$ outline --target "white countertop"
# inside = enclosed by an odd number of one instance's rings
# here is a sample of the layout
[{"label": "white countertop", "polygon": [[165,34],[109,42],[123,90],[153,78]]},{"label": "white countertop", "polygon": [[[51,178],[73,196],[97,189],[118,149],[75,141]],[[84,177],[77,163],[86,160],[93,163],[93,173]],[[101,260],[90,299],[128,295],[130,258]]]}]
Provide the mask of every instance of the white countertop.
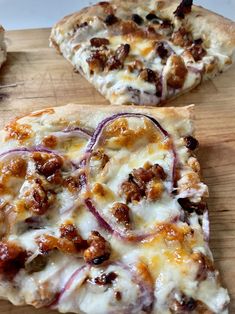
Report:
[{"label": "white countertop", "polygon": [[[91,0],[0,0],[0,22],[7,30],[20,29],[32,28],[51,27],[54,23],[67,14],[74,12],[85,6],[99,1]],[[235,21],[235,0],[195,0],[194,3],[199,4],[209,9],[217,12]]]}]

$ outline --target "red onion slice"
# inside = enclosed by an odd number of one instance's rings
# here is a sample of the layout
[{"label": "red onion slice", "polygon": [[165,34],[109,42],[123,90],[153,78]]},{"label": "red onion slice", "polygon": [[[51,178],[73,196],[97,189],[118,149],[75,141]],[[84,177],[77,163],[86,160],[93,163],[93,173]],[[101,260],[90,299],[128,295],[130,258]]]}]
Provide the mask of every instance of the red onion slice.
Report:
[{"label": "red onion slice", "polygon": [[[94,306],[89,302],[87,307],[91,306],[90,310],[87,308],[86,297],[88,297],[88,300],[94,299],[95,301],[103,297],[105,301],[102,302],[102,306],[103,313],[111,314],[126,313],[124,314],[151,313],[154,302],[154,292],[152,283],[148,282],[134,266],[127,265],[120,262],[108,264],[104,267],[97,268],[84,265],[76,270],[71,276],[61,291],[57,295],[54,300],[49,306],[53,309],[58,309],[63,311],[80,312],[78,311],[84,312],[84,307],[90,314]],[[95,279],[103,274],[107,275],[111,273],[115,274],[113,281],[112,280],[106,284],[98,284]],[[118,290],[123,297],[119,300],[115,300],[115,294]],[[130,289],[126,288],[130,285]],[[125,296],[127,292],[129,295]],[[100,309],[98,312],[101,313]]]}]

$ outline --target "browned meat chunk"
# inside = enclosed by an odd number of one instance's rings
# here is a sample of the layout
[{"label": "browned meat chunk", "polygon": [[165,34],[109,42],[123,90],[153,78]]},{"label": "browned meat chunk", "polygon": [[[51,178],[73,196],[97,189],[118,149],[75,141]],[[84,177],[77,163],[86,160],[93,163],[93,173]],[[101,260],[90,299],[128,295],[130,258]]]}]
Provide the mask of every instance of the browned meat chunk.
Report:
[{"label": "browned meat chunk", "polygon": [[171,58],[170,71],[168,72],[168,76],[167,81],[168,85],[173,88],[178,89],[182,87],[185,81],[188,71],[185,65],[184,60],[180,57],[182,56],[174,55]]},{"label": "browned meat chunk", "polygon": [[129,216],[130,209],[126,204],[120,203],[115,203],[112,208],[112,212],[118,223],[122,224],[123,225],[127,228],[131,227],[130,226],[130,214]]}]

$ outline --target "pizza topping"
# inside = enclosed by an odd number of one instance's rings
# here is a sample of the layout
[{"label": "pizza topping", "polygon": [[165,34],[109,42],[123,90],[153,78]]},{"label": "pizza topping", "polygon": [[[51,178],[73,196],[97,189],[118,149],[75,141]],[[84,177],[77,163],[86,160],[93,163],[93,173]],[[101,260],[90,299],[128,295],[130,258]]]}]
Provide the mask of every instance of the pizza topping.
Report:
[{"label": "pizza topping", "polygon": [[24,267],[25,261],[27,257],[27,252],[17,245],[13,243],[4,241],[0,241],[0,273],[4,274],[7,278],[7,279],[11,280],[17,273],[20,269]]},{"label": "pizza topping", "polygon": [[118,69],[123,68],[125,59],[126,59],[129,53],[130,49],[130,45],[128,44],[121,44],[117,49],[115,52],[115,54],[109,57],[106,63],[106,69],[109,71]]},{"label": "pizza topping", "polygon": [[103,263],[105,261],[109,259],[111,252],[110,246],[108,242],[102,237],[98,231],[92,231],[87,241],[89,246],[84,252],[83,256],[85,261],[94,265],[99,265]]},{"label": "pizza topping", "polygon": [[94,152],[91,155],[91,161],[92,163],[97,162],[98,162],[99,166],[100,170],[101,168],[102,170],[109,161],[109,157],[104,153],[100,150],[98,150]]},{"label": "pizza topping", "polygon": [[113,214],[117,221],[117,222],[122,224],[127,228],[131,227],[130,226],[130,209],[126,204],[120,203],[115,203],[111,209]]},{"label": "pizza topping", "polygon": [[108,26],[112,25],[118,22],[118,18],[113,14],[108,14],[110,15],[107,15],[104,21]]},{"label": "pizza topping", "polygon": [[75,225],[70,223],[68,223],[60,226],[60,228],[61,238],[65,238],[70,241],[73,242],[78,249],[85,248],[87,247],[87,242],[84,240],[82,238],[79,234],[77,229]]},{"label": "pizza topping", "polygon": [[117,301],[121,301],[122,297],[122,293],[120,291],[116,291],[115,293],[115,297]]},{"label": "pizza topping", "polygon": [[75,176],[70,176],[64,179],[63,184],[63,186],[67,188],[71,193],[76,193],[80,191],[82,187],[81,176],[77,176],[79,175]]},{"label": "pizza topping", "polygon": [[109,45],[109,43],[110,43],[108,39],[104,38],[99,38],[95,37],[91,39],[90,42],[91,46],[97,47],[106,46],[104,45]]},{"label": "pizza topping", "polygon": [[153,83],[157,81],[158,76],[156,72],[148,68],[147,68],[145,69],[144,69],[140,72],[139,77],[144,80],[148,82]]},{"label": "pizza topping", "polygon": [[174,44],[181,47],[187,47],[191,45],[192,43],[192,36],[184,27],[180,27],[179,30],[176,31],[172,33],[171,39],[173,43]]},{"label": "pizza topping", "polygon": [[92,53],[90,57],[86,59],[87,62],[89,66],[91,73],[94,72],[104,71],[102,70],[104,69],[107,59],[106,55],[104,54],[100,51],[96,51]]},{"label": "pizza topping", "polygon": [[201,60],[207,53],[205,49],[199,44],[195,44],[195,42],[192,46],[187,49],[192,55],[194,59],[196,62]]},{"label": "pizza topping", "polygon": [[42,141],[42,145],[53,149],[54,148],[57,146],[57,138],[53,135],[47,135],[49,136],[45,136]]},{"label": "pizza topping", "polygon": [[172,313],[185,314],[194,311],[197,307],[197,301],[195,300],[191,297],[189,297],[184,294],[183,294],[179,297],[181,298],[177,297],[177,299],[174,299],[170,305],[171,314]]},{"label": "pizza topping", "polygon": [[169,71],[167,77],[167,84],[171,87],[175,89],[183,88],[182,87],[185,81],[188,71],[185,65],[184,61],[181,56],[176,55],[172,55],[168,60],[170,59],[169,63],[170,63]]},{"label": "pizza topping", "polygon": [[193,151],[194,150],[198,147],[199,143],[195,138],[191,136],[188,136],[184,138],[185,144],[185,145],[188,149]]},{"label": "pizza topping", "polygon": [[161,24],[164,22],[153,13],[150,13],[146,15],[146,19],[149,21],[150,21],[155,24]]},{"label": "pizza topping", "polygon": [[94,278],[93,282],[96,284],[101,285],[108,285],[113,283],[116,279],[118,275],[114,272],[111,272],[107,274],[105,273],[102,274],[98,277]]},{"label": "pizza topping", "polygon": [[48,257],[42,254],[38,254],[33,260],[28,263],[25,264],[25,268],[26,270],[29,274],[41,271],[46,267],[48,261]]},{"label": "pizza topping", "polygon": [[193,1],[191,0],[182,0],[180,4],[174,12],[174,15],[179,18],[182,19],[186,16],[185,15],[191,12],[192,4],[193,6]]},{"label": "pizza topping", "polygon": [[13,176],[21,178],[25,177],[27,168],[27,164],[25,160],[21,157],[16,157],[12,159],[11,158],[9,162],[5,162],[3,167],[1,170],[2,175],[7,176]]},{"label": "pizza topping", "polygon": [[144,22],[142,17],[141,16],[137,14],[133,14],[132,17],[131,17],[134,22],[139,25],[143,24],[143,22]]},{"label": "pizza topping", "polygon": [[178,201],[180,205],[186,212],[191,213],[195,212],[199,215],[202,215],[206,209],[206,203],[202,202],[198,203],[194,203],[192,202],[187,198],[179,198]]},{"label": "pizza topping", "polygon": [[6,132],[8,133],[7,138],[8,139],[13,139],[17,140],[21,143],[25,141],[31,137],[32,135],[32,129],[30,125],[26,124],[20,124],[16,121],[13,121],[5,127]]},{"label": "pizza topping", "polygon": [[156,51],[158,55],[159,55],[161,59],[165,59],[165,58],[169,57],[170,53],[166,46],[163,42],[158,42],[156,46]]},{"label": "pizza topping", "polygon": [[198,265],[198,269],[197,273],[196,278],[198,281],[204,281],[208,277],[210,272],[214,272],[215,269],[213,264],[212,260],[208,258],[208,257],[201,253],[197,253],[197,252],[192,254],[192,258]]},{"label": "pizza topping", "polygon": [[57,155],[41,154],[40,152],[37,152],[33,153],[32,157],[35,162],[37,171],[46,177],[48,177],[52,175],[58,170],[60,170],[63,164],[63,161],[61,157]]}]

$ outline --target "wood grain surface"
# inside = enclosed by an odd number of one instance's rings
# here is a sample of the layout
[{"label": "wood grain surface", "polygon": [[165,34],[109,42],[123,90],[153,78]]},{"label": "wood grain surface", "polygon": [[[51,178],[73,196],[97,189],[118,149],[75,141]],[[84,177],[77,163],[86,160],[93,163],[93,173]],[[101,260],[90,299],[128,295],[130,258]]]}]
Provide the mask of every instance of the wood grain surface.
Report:
[{"label": "wood grain surface", "polygon": [[[169,103],[169,106],[180,106],[194,103],[196,107],[196,135],[200,142],[199,157],[205,181],[210,190],[209,211],[211,231],[210,244],[215,260],[216,265],[220,271],[223,284],[228,288],[231,298],[230,313],[235,313],[235,65],[230,70],[218,77],[213,81],[207,81],[193,91]],[[108,104],[98,92],[78,74],[74,72],[70,64],[66,61],[52,49],[48,47],[48,39],[50,30],[46,29],[12,31],[7,33],[8,43],[8,60],[1,70],[0,77],[0,85],[12,84],[16,83],[17,87],[0,88],[0,128],[11,118],[45,107],[62,105],[72,102],[87,104],[94,104],[94,111],[99,104]],[[4,301],[0,301],[0,314],[27,314],[32,313],[48,314],[53,312],[47,309],[35,310],[30,307],[17,308]]]}]

